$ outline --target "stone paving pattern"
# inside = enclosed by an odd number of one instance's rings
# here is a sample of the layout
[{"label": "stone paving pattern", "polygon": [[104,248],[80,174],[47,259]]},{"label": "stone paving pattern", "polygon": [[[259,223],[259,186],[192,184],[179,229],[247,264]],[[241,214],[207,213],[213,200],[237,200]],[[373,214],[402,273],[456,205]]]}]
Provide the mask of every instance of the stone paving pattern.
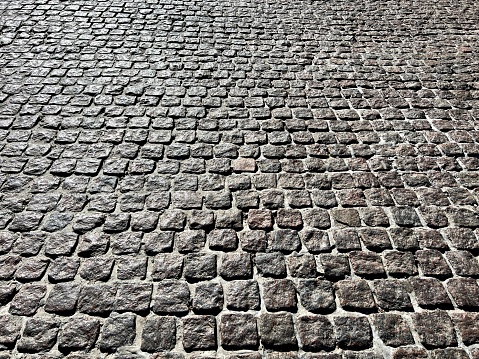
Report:
[{"label": "stone paving pattern", "polygon": [[401,359],[412,358],[451,359],[479,358],[479,209],[479,3],[471,0],[376,1],[236,0],[1,0],[0,13],[0,358],[244,358]]}]

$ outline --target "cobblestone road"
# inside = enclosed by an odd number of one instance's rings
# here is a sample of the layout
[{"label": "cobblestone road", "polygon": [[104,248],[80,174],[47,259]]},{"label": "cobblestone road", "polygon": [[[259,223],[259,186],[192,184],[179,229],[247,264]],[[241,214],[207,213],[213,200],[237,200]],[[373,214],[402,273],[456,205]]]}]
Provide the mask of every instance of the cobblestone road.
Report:
[{"label": "cobblestone road", "polygon": [[452,359],[479,358],[479,262],[479,56],[479,3],[471,0],[408,1],[178,0],[1,0],[0,9],[0,358],[243,358],[402,359],[411,358]]}]

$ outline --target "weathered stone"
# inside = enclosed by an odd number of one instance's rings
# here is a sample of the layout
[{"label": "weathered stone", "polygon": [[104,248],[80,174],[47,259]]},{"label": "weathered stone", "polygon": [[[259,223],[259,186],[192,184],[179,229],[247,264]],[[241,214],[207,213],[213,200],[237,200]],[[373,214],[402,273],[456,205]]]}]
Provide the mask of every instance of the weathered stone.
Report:
[{"label": "weathered stone", "polygon": [[336,308],[334,293],[332,284],[328,281],[319,279],[300,280],[298,287],[299,298],[302,306],[307,310],[314,313],[326,313],[333,312]]},{"label": "weathered stone", "polygon": [[362,311],[367,312],[375,309],[376,307],[371,290],[368,284],[365,280],[345,280],[338,282],[337,286],[338,294],[337,294],[340,300],[340,304],[344,309],[354,311]]},{"label": "weathered stone", "polygon": [[371,252],[354,251],[349,254],[349,258],[353,269],[355,273],[359,276],[367,278],[376,277],[381,277],[385,276],[385,271],[382,262],[381,258],[378,254]]},{"label": "weathered stone", "polygon": [[341,279],[350,274],[351,270],[350,269],[348,257],[345,255],[320,254],[320,261],[324,271],[325,276],[330,278],[337,279]]},{"label": "weathered stone", "polygon": [[230,210],[221,210],[215,211],[216,217],[215,227],[219,229],[230,229],[241,230],[243,227],[243,219],[242,212],[232,209]]},{"label": "weathered stone", "polygon": [[318,230],[305,230],[301,231],[301,238],[303,243],[310,253],[316,253],[330,251],[331,247],[328,234],[324,231]]},{"label": "weathered stone", "polygon": [[419,239],[416,231],[410,228],[391,228],[389,231],[390,236],[396,248],[397,249],[403,251],[414,251],[419,249]]},{"label": "weathered stone", "polygon": [[256,320],[252,314],[224,314],[221,318],[220,330],[222,347],[226,349],[255,349],[258,345],[258,336]]},{"label": "weathered stone", "polygon": [[0,349],[10,349],[14,347],[16,342],[20,336],[20,332],[22,324],[22,321],[20,317],[8,315],[2,315],[0,318]]},{"label": "weathered stone", "polygon": [[192,231],[186,231],[175,234],[175,244],[178,251],[182,253],[193,252],[197,252],[204,248],[206,240],[206,236],[204,230],[196,230]]},{"label": "weathered stone", "polygon": [[306,351],[331,350],[335,348],[335,340],[333,326],[327,318],[319,315],[313,316],[303,316],[298,318],[297,328],[300,340],[302,344],[302,349]]},{"label": "weathered stone", "polygon": [[0,285],[0,305],[3,306],[7,304],[13,297],[17,290],[17,286],[14,284],[3,284],[5,285]]},{"label": "weathered stone", "polygon": [[112,236],[112,243],[111,245],[112,253],[118,255],[131,254],[135,254],[139,252],[141,246],[142,240],[142,233],[125,232]]},{"label": "weathered stone", "polygon": [[384,313],[382,314],[373,315],[372,319],[375,327],[378,332],[380,338],[384,343],[384,344],[389,346],[396,347],[414,344],[414,340],[410,330],[404,318],[399,315],[395,314]]},{"label": "weathered stone", "polygon": [[314,256],[310,254],[300,254],[296,255],[292,255],[287,257],[287,264],[289,275],[296,278],[313,278],[317,276],[317,272],[316,263]]},{"label": "weathered stone", "polygon": [[183,314],[188,312],[189,308],[188,306],[190,298],[190,292],[186,282],[174,280],[164,280],[157,284],[156,295],[153,296],[152,309],[155,313],[161,314],[163,313],[174,314]]},{"label": "weathered stone", "polygon": [[212,254],[202,253],[191,253],[186,256],[185,261],[184,275],[187,280],[192,281],[199,281],[211,279],[216,277],[216,255]]},{"label": "weathered stone", "polygon": [[159,223],[161,230],[169,230],[176,231],[183,230],[186,220],[185,214],[179,210],[167,210],[160,216]]},{"label": "weathered stone", "polygon": [[219,273],[223,278],[228,280],[235,279],[248,279],[252,277],[253,273],[251,259],[251,255],[248,253],[235,252],[233,253],[227,253],[223,254],[222,261],[219,271]]},{"label": "weathered stone", "polygon": [[361,249],[361,245],[359,237],[357,231],[345,229],[346,230],[335,230],[333,233],[333,237],[336,247],[338,251],[343,252],[352,251]]},{"label": "weathered stone", "polygon": [[409,252],[391,251],[384,253],[385,265],[387,271],[390,276],[397,277],[405,277],[412,276],[417,274],[417,268],[415,263],[415,259],[413,254]]},{"label": "weathered stone", "polygon": [[113,285],[103,284],[97,285],[89,285],[82,287],[79,298],[78,303],[78,308],[80,312],[85,313],[92,315],[104,315],[114,310],[115,299],[117,287]]},{"label": "weathered stone", "polygon": [[362,230],[359,233],[360,239],[369,250],[376,251],[380,252],[381,251],[392,248],[391,243],[389,239],[388,233],[384,230],[380,229],[366,228],[368,229]]},{"label": "weathered stone", "polygon": [[220,283],[208,282],[201,282],[197,284],[194,297],[193,296],[192,306],[194,311],[200,313],[204,312],[207,313],[216,312],[220,312],[223,308],[224,299],[223,288]]},{"label": "weathered stone", "polygon": [[46,301],[44,308],[46,312],[57,313],[61,313],[65,314],[74,312],[76,307],[80,292],[80,287],[78,284],[68,283],[59,283],[61,284],[56,284],[50,292]]},{"label": "weathered stone", "polygon": [[416,297],[417,302],[421,307],[426,308],[432,309],[437,308],[448,308],[452,306],[451,300],[449,298],[444,287],[441,282],[437,279],[431,278],[414,278],[410,280],[413,287]]},{"label": "weathered stone", "polygon": [[414,208],[408,207],[395,207],[391,209],[393,218],[397,225],[403,227],[416,227],[421,226],[421,223],[419,217]]},{"label": "weathered stone", "polygon": [[360,317],[344,316],[334,318],[334,324],[336,327],[336,339],[339,347],[341,348],[358,350],[368,348],[372,346],[372,333],[367,317]]},{"label": "weathered stone", "polygon": [[105,254],[108,250],[110,238],[109,236],[104,234],[100,235],[95,233],[88,233],[83,235],[80,241],[78,248],[78,254],[86,257],[89,256],[97,256]]},{"label": "weathered stone", "polygon": [[263,299],[267,310],[271,311],[288,310],[292,310],[296,308],[297,302],[296,295],[296,291],[294,285],[292,281],[287,279],[277,279],[275,280],[268,280],[263,283]]},{"label": "weathered stone", "polygon": [[45,242],[47,235],[42,232],[26,232],[21,235],[14,243],[12,250],[13,253],[25,256],[33,256],[38,255]]},{"label": "weathered stone", "polygon": [[407,311],[412,310],[412,304],[408,295],[407,290],[407,282],[403,282],[398,280],[390,279],[384,280],[378,280],[374,281],[374,292],[378,306],[384,310],[390,310]]},{"label": "weathered stone", "polygon": [[148,283],[127,283],[123,284],[118,285],[116,302],[115,306],[115,310],[121,312],[125,311],[130,312],[145,312],[149,310],[152,290],[152,285]]},{"label": "weathered stone", "polygon": [[53,283],[73,280],[77,272],[80,265],[80,261],[78,258],[64,257],[63,256],[55,259],[50,265],[48,271],[48,279]]},{"label": "weathered stone", "polygon": [[255,310],[259,308],[260,304],[260,296],[258,284],[255,280],[244,280],[242,281],[234,281],[226,285],[226,300],[227,308],[233,310]]},{"label": "weathered stone", "polygon": [[278,227],[282,228],[299,229],[303,226],[303,222],[301,212],[297,210],[287,209],[278,209],[276,220]]},{"label": "weathered stone", "polygon": [[415,328],[419,335],[422,344],[427,348],[438,348],[453,346],[457,345],[456,337],[451,319],[445,311],[433,311],[427,312],[415,313],[414,312],[413,317]]},{"label": "weathered stone", "polygon": [[254,231],[248,231],[240,233],[240,239],[241,247],[244,251],[253,252],[260,252],[264,251],[267,247],[269,239],[269,235],[264,231],[256,230]]},{"label": "weathered stone", "polygon": [[256,164],[254,159],[250,158],[240,158],[234,161],[233,161],[232,165],[233,171],[238,172],[255,172],[256,168]]},{"label": "weathered stone", "polygon": [[104,352],[114,352],[123,346],[131,345],[136,337],[136,330],[135,315],[127,313],[123,314],[118,314],[112,313],[108,319],[105,322],[99,341],[100,350]]},{"label": "weathered stone", "polygon": [[153,270],[151,275],[154,280],[173,279],[179,279],[181,276],[183,268],[183,257],[180,255],[172,253],[165,253],[156,255],[153,262]]},{"label": "weathered stone", "polygon": [[268,229],[272,228],[273,224],[273,221],[271,211],[267,210],[252,209],[248,213],[248,224],[249,228],[254,230],[259,229]]},{"label": "weathered stone", "polygon": [[13,299],[10,304],[9,313],[16,315],[25,316],[29,316],[33,315],[37,311],[41,304],[41,300],[43,299],[45,295],[47,290],[45,285],[39,284],[24,284],[19,290]]},{"label": "weathered stone", "polygon": [[83,259],[79,272],[81,278],[90,281],[107,281],[110,277],[113,268],[114,262],[111,258],[105,257],[95,257],[91,258],[87,258]]},{"label": "weathered stone", "polygon": [[142,332],[141,347],[141,351],[152,352],[153,353],[164,350],[171,350],[175,347],[176,341],[176,322],[174,317],[162,317],[154,316],[146,319]]},{"label": "weathered stone", "polygon": [[416,252],[416,257],[419,267],[422,271],[424,275],[429,276],[440,278],[446,278],[452,276],[452,272],[450,268],[441,253],[437,250],[421,250]]},{"label": "weathered stone", "polygon": [[15,273],[14,278],[17,280],[23,282],[36,281],[40,281],[46,271],[49,264],[49,260],[36,257],[37,258],[24,258],[18,267]]},{"label": "weathered stone", "polygon": [[137,279],[141,280],[145,279],[147,271],[148,257],[143,257],[138,258],[134,256],[122,256],[115,261],[117,268],[117,279],[122,280],[130,280]]},{"label": "weathered stone", "polygon": [[232,229],[217,229],[212,231],[208,233],[207,238],[209,244],[209,248],[215,250],[229,251],[237,249],[238,245],[238,239],[236,231]]},{"label": "weathered stone", "polygon": [[74,351],[90,349],[94,346],[98,336],[100,328],[100,321],[97,319],[84,316],[70,318],[67,323],[63,326],[58,339],[58,346],[60,351]]},{"label": "weathered stone", "polygon": [[479,343],[479,313],[452,313],[451,317],[460,336],[465,345],[471,345]]},{"label": "weathered stone", "polygon": [[394,350],[393,355],[393,359],[414,359],[419,358],[424,359],[429,357],[426,349],[418,347],[405,347],[403,348],[398,348]]},{"label": "weathered stone", "polygon": [[8,231],[0,231],[0,252],[1,254],[8,253],[11,249],[13,245],[19,237],[19,235]]},{"label": "weathered stone", "polygon": [[295,334],[292,316],[290,313],[276,313],[274,314],[266,313],[261,315],[260,320],[260,325],[261,341],[264,346],[268,348],[293,348],[297,346],[297,340]]},{"label": "weathered stone", "polygon": [[479,307],[479,287],[475,279],[469,278],[453,278],[449,279],[446,285],[448,291],[451,295],[458,308],[466,310],[474,310]]},{"label": "weathered stone", "polygon": [[183,346],[186,351],[216,349],[216,322],[214,316],[191,316],[183,319]]},{"label": "weathered stone", "polygon": [[331,214],[333,218],[338,224],[350,227],[356,227],[360,226],[360,218],[358,213],[357,210],[353,209],[336,209],[332,210]]},{"label": "weathered stone", "polygon": [[277,230],[273,232],[270,238],[269,237],[270,242],[268,246],[271,250],[285,252],[292,252],[299,249],[301,245],[300,239],[297,231],[289,229],[283,229],[281,230]]},{"label": "weathered stone", "polygon": [[259,274],[266,277],[282,277],[286,276],[286,266],[284,256],[282,253],[276,252],[270,253],[257,253],[255,257],[255,264]]}]

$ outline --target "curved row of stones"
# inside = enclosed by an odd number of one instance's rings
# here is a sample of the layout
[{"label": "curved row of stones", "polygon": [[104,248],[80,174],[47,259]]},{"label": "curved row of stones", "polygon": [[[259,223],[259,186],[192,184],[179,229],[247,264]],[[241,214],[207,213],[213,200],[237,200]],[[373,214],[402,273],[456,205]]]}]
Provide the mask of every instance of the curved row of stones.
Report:
[{"label": "curved row of stones", "polygon": [[320,359],[479,359],[479,170],[479,64],[477,55],[478,5],[470,0],[413,2],[249,0],[5,0],[0,3],[0,358],[32,359],[141,358]]}]

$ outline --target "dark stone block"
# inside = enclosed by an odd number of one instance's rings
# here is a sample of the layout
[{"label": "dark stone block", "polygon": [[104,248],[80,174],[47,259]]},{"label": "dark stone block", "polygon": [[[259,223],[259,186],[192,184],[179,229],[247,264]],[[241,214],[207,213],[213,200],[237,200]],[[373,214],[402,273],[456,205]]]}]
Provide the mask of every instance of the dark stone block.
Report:
[{"label": "dark stone block", "polygon": [[360,350],[370,348],[372,345],[372,333],[368,319],[365,317],[359,317],[346,316],[342,317],[337,317],[333,320],[336,327],[336,340],[340,348],[347,349]]},{"label": "dark stone block", "polygon": [[110,317],[105,322],[99,342],[99,347],[102,352],[115,352],[121,347],[131,345],[136,337],[136,320],[135,315],[129,313],[121,314],[112,313]]},{"label": "dark stone block", "polygon": [[384,343],[385,345],[395,347],[414,344],[414,340],[410,330],[406,322],[403,317],[397,314],[382,313],[382,314],[373,315],[372,319],[375,327],[378,332],[380,338]]},{"label": "dark stone block", "polygon": [[295,334],[292,315],[288,313],[278,313],[272,314],[266,313],[261,315],[260,322],[261,342],[266,348],[283,349],[293,349],[297,347],[297,340]]},{"label": "dark stone block", "polygon": [[216,348],[216,322],[214,316],[191,316],[183,319],[183,346],[186,351],[201,350],[210,350]]},{"label": "dark stone block", "polygon": [[222,347],[226,349],[256,349],[258,346],[258,334],[256,320],[252,314],[224,314],[221,318],[220,330]]},{"label": "dark stone block", "polygon": [[142,333],[141,346],[141,350],[143,351],[155,353],[164,350],[173,350],[176,344],[176,321],[174,317],[162,317],[155,316],[151,317],[148,317],[145,322]]},{"label": "dark stone block", "polygon": [[271,311],[288,310],[295,310],[297,305],[296,292],[294,285],[292,281],[287,279],[278,279],[274,280],[268,280],[263,283],[263,297],[265,305],[267,310]]},{"label": "dark stone block", "polygon": [[421,342],[427,349],[448,347],[457,345],[456,337],[451,319],[445,311],[432,311],[428,312],[414,313],[413,315],[413,319],[416,331],[418,332]]},{"label": "dark stone block", "polygon": [[334,293],[332,284],[328,281],[319,279],[313,279],[309,280],[300,280],[298,287],[299,298],[302,306],[307,310],[314,313],[326,313],[333,312],[336,308]]},{"label": "dark stone block", "polygon": [[333,350],[335,346],[336,339],[334,335],[333,326],[325,316],[315,315],[313,316],[303,316],[298,318],[297,329],[302,347],[302,349],[306,351]]}]

